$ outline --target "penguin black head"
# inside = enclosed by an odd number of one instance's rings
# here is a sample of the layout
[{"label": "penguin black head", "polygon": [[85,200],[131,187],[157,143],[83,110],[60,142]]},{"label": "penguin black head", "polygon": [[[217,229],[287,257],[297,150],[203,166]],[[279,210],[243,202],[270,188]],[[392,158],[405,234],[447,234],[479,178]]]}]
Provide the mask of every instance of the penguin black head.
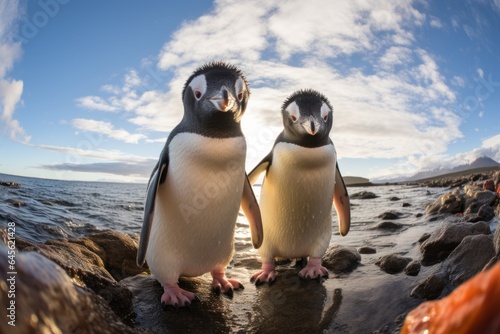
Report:
[{"label": "penguin black head", "polygon": [[307,89],[297,91],[290,95],[284,102],[282,106],[282,112],[284,128],[284,133],[287,138],[300,142],[321,143],[328,141],[330,131],[332,127],[332,121],[333,109],[328,99],[321,93],[311,89]]},{"label": "penguin black head", "polygon": [[200,67],[190,76],[185,84],[182,94],[185,116],[204,125],[209,126],[218,124],[219,126],[228,123],[239,123],[241,118],[245,111],[248,101],[250,92],[248,83],[242,72],[234,66],[224,62],[219,61],[208,63]]}]

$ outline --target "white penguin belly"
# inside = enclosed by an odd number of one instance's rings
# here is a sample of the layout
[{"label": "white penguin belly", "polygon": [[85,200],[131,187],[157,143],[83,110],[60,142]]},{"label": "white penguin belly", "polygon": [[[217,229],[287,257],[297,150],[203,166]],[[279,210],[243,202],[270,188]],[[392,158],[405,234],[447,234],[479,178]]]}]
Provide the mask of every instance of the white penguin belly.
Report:
[{"label": "white penguin belly", "polygon": [[275,257],[296,258],[310,256],[322,256],[327,248],[331,237],[332,227],[332,210],[335,179],[336,155],[334,145],[327,145],[317,148],[307,148],[287,143],[279,143],[274,147],[272,163],[262,185],[260,201],[264,234],[264,238],[260,253],[264,260],[268,261]]},{"label": "white penguin belly", "polygon": [[161,283],[175,283],[179,276],[197,276],[210,271],[217,265],[227,266],[232,256],[235,225],[244,186],[246,143],[243,137],[216,139],[190,133],[182,133],[175,136],[169,144],[169,164],[166,181],[159,186],[156,198],[154,215],[146,259],[151,270]]}]

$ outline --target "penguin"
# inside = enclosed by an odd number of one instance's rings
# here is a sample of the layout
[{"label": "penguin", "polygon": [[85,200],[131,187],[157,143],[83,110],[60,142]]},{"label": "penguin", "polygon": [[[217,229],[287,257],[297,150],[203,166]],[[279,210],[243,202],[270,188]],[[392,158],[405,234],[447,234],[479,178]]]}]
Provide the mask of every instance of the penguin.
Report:
[{"label": "penguin", "polygon": [[249,220],[253,245],[258,249],[263,239],[260,211],[245,170],[246,142],[241,129],[240,120],[245,111],[250,94],[248,82],[242,72],[236,66],[220,61],[208,63],[195,70],[186,82],[182,92],[184,111],[182,120],[170,133],[148,183],[143,222],[139,243],[137,263],[140,268],[146,260],[152,273],[164,289],[160,301],[164,309],[170,306],[177,308],[190,306],[192,301],[200,299],[193,293],[180,288],[177,283],[180,276],[193,277],[209,272],[213,278],[212,289],[218,293],[222,292],[232,297],[233,291],[244,287],[239,281],[225,277],[225,270],[232,257],[234,249],[234,236],[236,221],[240,206]]},{"label": "penguin", "polygon": [[252,185],[261,173],[265,173],[261,189],[260,202],[264,239],[259,251],[262,263],[261,270],[254,274],[251,279],[257,286],[266,282],[272,284],[276,278],[274,258],[309,258],[307,265],[298,273],[301,278],[315,279],[328,276],[328,271],[322,264],[322,257],[328,248],[332,233],[332,201],[335,206],[339,219],[339,232],[344,237],[350,229],[350,203],[348,193],[339,169],[335,147],[329,136],[332,125],[333,109],[328,99],[320,92],[310,89],[295,91],[284,102],[281,109],[284,128],[277,138],[271,151],[249,174],[249,179]]}]

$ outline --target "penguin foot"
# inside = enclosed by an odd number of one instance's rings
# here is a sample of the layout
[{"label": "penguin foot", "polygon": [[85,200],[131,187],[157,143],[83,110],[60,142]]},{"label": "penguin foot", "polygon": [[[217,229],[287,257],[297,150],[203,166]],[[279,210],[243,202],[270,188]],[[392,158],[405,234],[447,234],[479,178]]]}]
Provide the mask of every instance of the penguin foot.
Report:
[{"label": "penguin foot", "polygon": [[305,268],[304,268],[299,272],[299,276],[302,278],[309,279],[315,279],[323,277],[328,277],[328,271],[326,268],[321,265],[322,262],[321,258],[313,257],[311,257],[308,263]]},{"label": "penguin foot", "polygon": [[251,279],[250,281],[255,283],[256,286],[262,285],[266,282],[270,285],[275,282],[276,276],[275,265],[272,263],[264,262],[260,271],[252,275]]},{"label": "penguin foot", "polygon": [[164,310],[169,310],[167,309],[172,308],[176,311],[181,307],[186,307],[190,308],[191,302],[194,301],[200,301],[200,298],[195,294],[191,292],[182,289],[176,284],[166,284],[162,287],[164,288],[164,292],[161,297],[161,305]]},{"label": "penguin foot", "polygon": [[244,289],[244,287],[241,283],[234,279],[229,279],[226,277],[224,272],[211,272],[213,279],[212,286],[212,290],[217,294],[223,293],[231,298],[233,297],[233,291],[235,290]]}]

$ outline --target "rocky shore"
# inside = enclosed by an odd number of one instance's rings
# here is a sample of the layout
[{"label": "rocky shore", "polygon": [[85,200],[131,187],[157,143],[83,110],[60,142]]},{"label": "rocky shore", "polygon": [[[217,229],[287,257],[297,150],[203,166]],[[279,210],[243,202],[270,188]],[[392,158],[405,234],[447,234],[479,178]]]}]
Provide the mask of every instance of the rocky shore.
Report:
[{"label": "rocky shore", "polygon": [[[446,296],[464,282],[500,259],[500,229],[496,228],[493,235],[490,221],[500,214],[500,171],[476,175],[466,175],[452,180],[442,179],[418,187],[450,187],[425,208],[427,220],[436,224],[434,230],[412,241],[418,249],[417,253],[403,254],[399,252],[378,256],[378,250],[368,242],[357,247],[331,246],[322,261],[330,271],[330,278],[323,282],[299,280],[297,273],[302,261],[287,261],[278,268],[279,278],[274,285],[256,287],[249,282],[250,274],[261,266],[257,256],[240,257],[237,250],[228,272],[243,282],[247,288],[230,298],[213,294],[209,288],[211,280],[209,275],[181,280],[180,286],[197,293],[202,300],[190,309],[182,309],[176,312],[162,310],[159,301],[163,289],[145,268],[136,268],[135,261],[138,241],[137,236],[108,230],[78,238],[50,240],[35,244],[19,238],[15,239],[16,254],[15,261],[15,327],[10,326],[6,320],[0,321],[0,333],[145,333],[186,332],[199,333],[256,332],[265,333],[291,331],[297,333],[354,332],[346,317],[352,317],[354,322],[370,317],[369,313],[383,306],[362,302],[374,300],[361,294],[354,299],[347,298],[346,292],[364,284],[380,287],[372,293],[387,299],[387,303],[399,304],[400,312],[382,326],[369,329],[376,333],[399,332],[405,316],[411,309],[425,301]],[[0,318],[8,319],[11,287],[8,250],[12,246],[6,229],[0,229]],[[378,222],[372,229],[396,239],[412,226],[398,222],[402,214],[392,209],[377,215]],[[370,201],[379,196],[367,191],[350,195],[362,201]],[[372,273],[374,269],[384,272],[383,280],[361,274],[365,269]],[[399,198],[391,197],[386,202],[399,202]],[[412,203],[402,202],[400,207],[411,207]],[[385,297],[387,291],[395,296]],[[397,293],[405,295],[398,299]]]}]

